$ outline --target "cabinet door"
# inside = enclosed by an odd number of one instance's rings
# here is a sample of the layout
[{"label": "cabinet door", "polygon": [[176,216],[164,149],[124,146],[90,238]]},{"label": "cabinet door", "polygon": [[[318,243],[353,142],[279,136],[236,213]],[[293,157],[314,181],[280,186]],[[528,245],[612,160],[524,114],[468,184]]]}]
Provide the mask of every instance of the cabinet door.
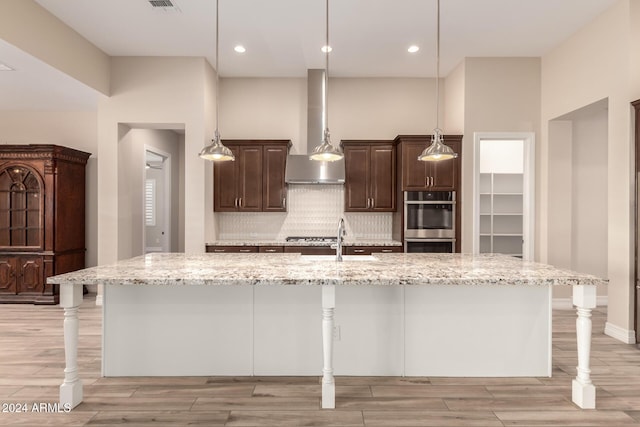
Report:
[{"label": "cabinet door", "polygon": [[238,147],[228,145],[228,148],[233,152],[236,159],[235,161],[218,162],[214,163],[214,211],[222,212],[229,211],[237,211],[238,187],[238,168],[240,153]]},{"label": "cabinet door", "polygon": [[35,170],[30,167],[6,163],[0,171],[0,246],[16,248],[22,247],[32,249],[43,248],[43,223],[44,201],[45,197],[43,193],[42,178]]},{"label": "cabinet door", "polygon": [[17,293],[42,293],[44,290],[43,257],[19,257],[19,267],[18,271],[19,277]]},{"label": "cabinet door", "polygon": [[402,153],[402,178],[403,176],[402,187],[403,191],[427,191],[430,189],[427,185],[427,173],[428,167],[427,162],[418,161],[418,157],[426,147],[426,143],[416,142],[403,142],[401,147]]},{"label": "cabinet door", "polygon": [[448,142],[445,144],[451,147],[459,156],[458,158],[436,162],[430,162],[431,172],[431,176],[433,176],[433,186],[429,188],[434,191],[452,191],[456,190],[457,185],[457,169],[460,162],[460,144]]},{"label": "cabinet door", "polygon": [[263,253],[283,253],[284,251],[284,247],[282,246],[261,246],[258,248],[258,252]]},{"label": "cabinet door", "polygon": [[281,212],[286,211],[286,195],[285,172],[287,149],[287,145],[265,145],[263,154],[264,158],[263,171],[263,200],[262,211]]},{"label": "cabinet door", "polygon": [[15,295],[17,292],[16,269],[16,258],[6,257],[2,257],[0,260],[0,294],[11,294]]},{"label": "cabinet door", "polygon": [[258,253],[258,246],[217,246],[209,245],[205,247],[207,253]]},{"label": "cabinet door", "polygon": [[262,211],[262,190],[263,154],[263,150],[261,146],[244,146],[240,148],[239,173],[239,211]]},{"label": "cabinet door", "polygon": [[396,160],[395,151],[393,145],[376,146],[372,145],[370,151],[370,196],[372,200],[371,210],[381,212],[391,212],[396,210],[396,168],[395,170]]},{"label": "cabinet door", "polygon": [[332,248],[328,246],[284,246],[284,253],[299,253],[302,255],[335,255],[337,250]]},{"label": "cabinet door", "polygon": [[369,210],[371,197],[369,189],[370,163],[370,150],[369,146],[363,145],[345,146],[344,150],[345,156],[345,211],[365,211]]},{"label": "cabinet door", "polygon": [[403,252],[402,246],[350,246],[345,248],[345,255],[369,255],[377,253],[399,253]]}]

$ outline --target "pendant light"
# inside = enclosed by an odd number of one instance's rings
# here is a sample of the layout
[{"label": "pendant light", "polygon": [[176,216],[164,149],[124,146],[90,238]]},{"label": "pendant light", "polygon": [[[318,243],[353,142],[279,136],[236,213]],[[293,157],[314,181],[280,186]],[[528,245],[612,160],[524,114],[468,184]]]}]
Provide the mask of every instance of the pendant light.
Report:
[{"label": "pendant light", "polygon": [[323,138],[321,144],[315,147],[313,151],[310,155],[310,160],[323,161],[335,161],[343,159],[344,155],[343,151],[341,147],[336,147],[331,143],[328,122],[328,107],[329,55],[330,50],[331,50],[329,42],[329,0],[326,0],[326,42],[324,50],[325,54],[325,65],[323,91],[323,110],[324,127]]},{"label": "pendant light", "polygon": [[216,128],[214,132],[214,137],[211,144],[203,148],[199,154],[200,157],[206,160],[217,161],[234,161],[235,157],[232,151],[227,147],[222,144],[218,128],[219,117],[218,112],[219,108],[218,97],[218,82],[219,70],[218,63],[219,41],[219,15],[218,0],[216,0],[216,41],[215,64],[216,77],[215,80],[215,98],[216,110],[215,114]]},{"label": "pendant light", "polygon": [[423,161],[439,161],[451,159],[458,157],[458,154],[454,152],[451,148],[444,144],[442,138],[442,131],[439,127],[439,82],[440,48],[440,0],[436,0],[437,4],[437,27],[436,50],[436,127],[433,131],[431,145],[426,148],[418,157],[418,160]]}]

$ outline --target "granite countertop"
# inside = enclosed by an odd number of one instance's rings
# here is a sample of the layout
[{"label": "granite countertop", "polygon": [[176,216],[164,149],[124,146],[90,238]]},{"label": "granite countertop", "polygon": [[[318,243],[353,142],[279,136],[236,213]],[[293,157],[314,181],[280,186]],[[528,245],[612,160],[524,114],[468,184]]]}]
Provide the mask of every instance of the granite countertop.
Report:
[{"label": "granite countertop", "polygon": [[[277,240],[222,240],[206,243],[206,246],[330,246],[330,244],[326,242],[304,242]],[[353,240],[345,239],[343,242],[343,246],[402,246],[402,242],[397,240],[382,239],[360,240]]]},{"label": "granite countertop", "polygon": [[505,255],[491,254],[474,255],[466,254],[420,254],[416,253],[376,254],[372,256],[347,256],[343,262],[336,262],[332,256],[303,256],[299,254],[213,254],[153,253],[108,265],[95,267],[47,278],[47,283],[54,284],[158,285],[391,285],[587,285],[605,284],[606,280],[590,275],[559,269],[549,265],[525,261]]}]

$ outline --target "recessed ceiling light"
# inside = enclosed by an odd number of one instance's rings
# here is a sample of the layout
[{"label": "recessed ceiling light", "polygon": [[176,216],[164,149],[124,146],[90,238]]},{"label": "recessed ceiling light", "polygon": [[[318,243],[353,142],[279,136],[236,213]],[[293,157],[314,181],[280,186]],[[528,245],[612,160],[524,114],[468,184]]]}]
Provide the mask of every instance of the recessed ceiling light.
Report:
[{"label": "recessed ceiling light", "polygon": [[326,45],[321,48],[322,52],[327,53],[332,51],[332,50],[331,46],[326,46]]},{"label": "recessed ceiling light", "polygon": [[234,47],[234,51],[238,53],[244,53],[246,52],[246,48],[245,47],[241,45],[238,45]]},{"label": "recessed ceiling light", "polygon": [[415,45],[412,45],[406,50],[410,53],[414,53],[418,52],[420,48],[419,47]]},{"label": "recessed ceiling light", "polygon": [[3,63],[0,63],[0,71],[13,71],[15,70],[11,67]]}]

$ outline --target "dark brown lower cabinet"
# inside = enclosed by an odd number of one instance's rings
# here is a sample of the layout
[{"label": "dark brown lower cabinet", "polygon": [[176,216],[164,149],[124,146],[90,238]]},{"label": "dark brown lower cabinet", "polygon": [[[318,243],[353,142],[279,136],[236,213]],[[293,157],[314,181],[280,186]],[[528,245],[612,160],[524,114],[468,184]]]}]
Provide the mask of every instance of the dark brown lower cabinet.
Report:
[{"label": "dark brown lower cabinet", "polygon": [[206,248],[206,252],[211,253],[258,253],[258,246],[219,246],[207,245]]},{"label": "dark brown lower cabinet", "polygon": [[45,280],[46,276],[45,271],[45,261],[43,256],[23,255],[25,256],[0,256],[0,290],[3,302],[20,302],[49,303],[57,293],[53,286],[45,286]]},{"label": "dark brown lower cabinet", "polygon": [[[328,246],[235,246],[228,246],[206,245],[206,252],[211,253],[298,253],[304,255],[335,255],[336,249]],[[403,252],[402,246],[343,246],[343,254],[348,255],[370,255],[373,253],[394,253]]]},{"label": "dark brown lower cabinet", "polygon": [[403,251],[402,246],[348,246],[344,248],[344,255],[370,255],[374,253],[402,253]]},{"label": "dark brown lower cabinet", "polygon": [[283,253],[284,251],[284,247],[282,246],[260,246],[259,248],[259,252],[262,253]]},{"label": "dark brown lower cabinet", "polygon": [[299,253],[303,255],[329,255],[336,254],[336,250],[331,248],[327,246],[284,246],[284,253]]}]

